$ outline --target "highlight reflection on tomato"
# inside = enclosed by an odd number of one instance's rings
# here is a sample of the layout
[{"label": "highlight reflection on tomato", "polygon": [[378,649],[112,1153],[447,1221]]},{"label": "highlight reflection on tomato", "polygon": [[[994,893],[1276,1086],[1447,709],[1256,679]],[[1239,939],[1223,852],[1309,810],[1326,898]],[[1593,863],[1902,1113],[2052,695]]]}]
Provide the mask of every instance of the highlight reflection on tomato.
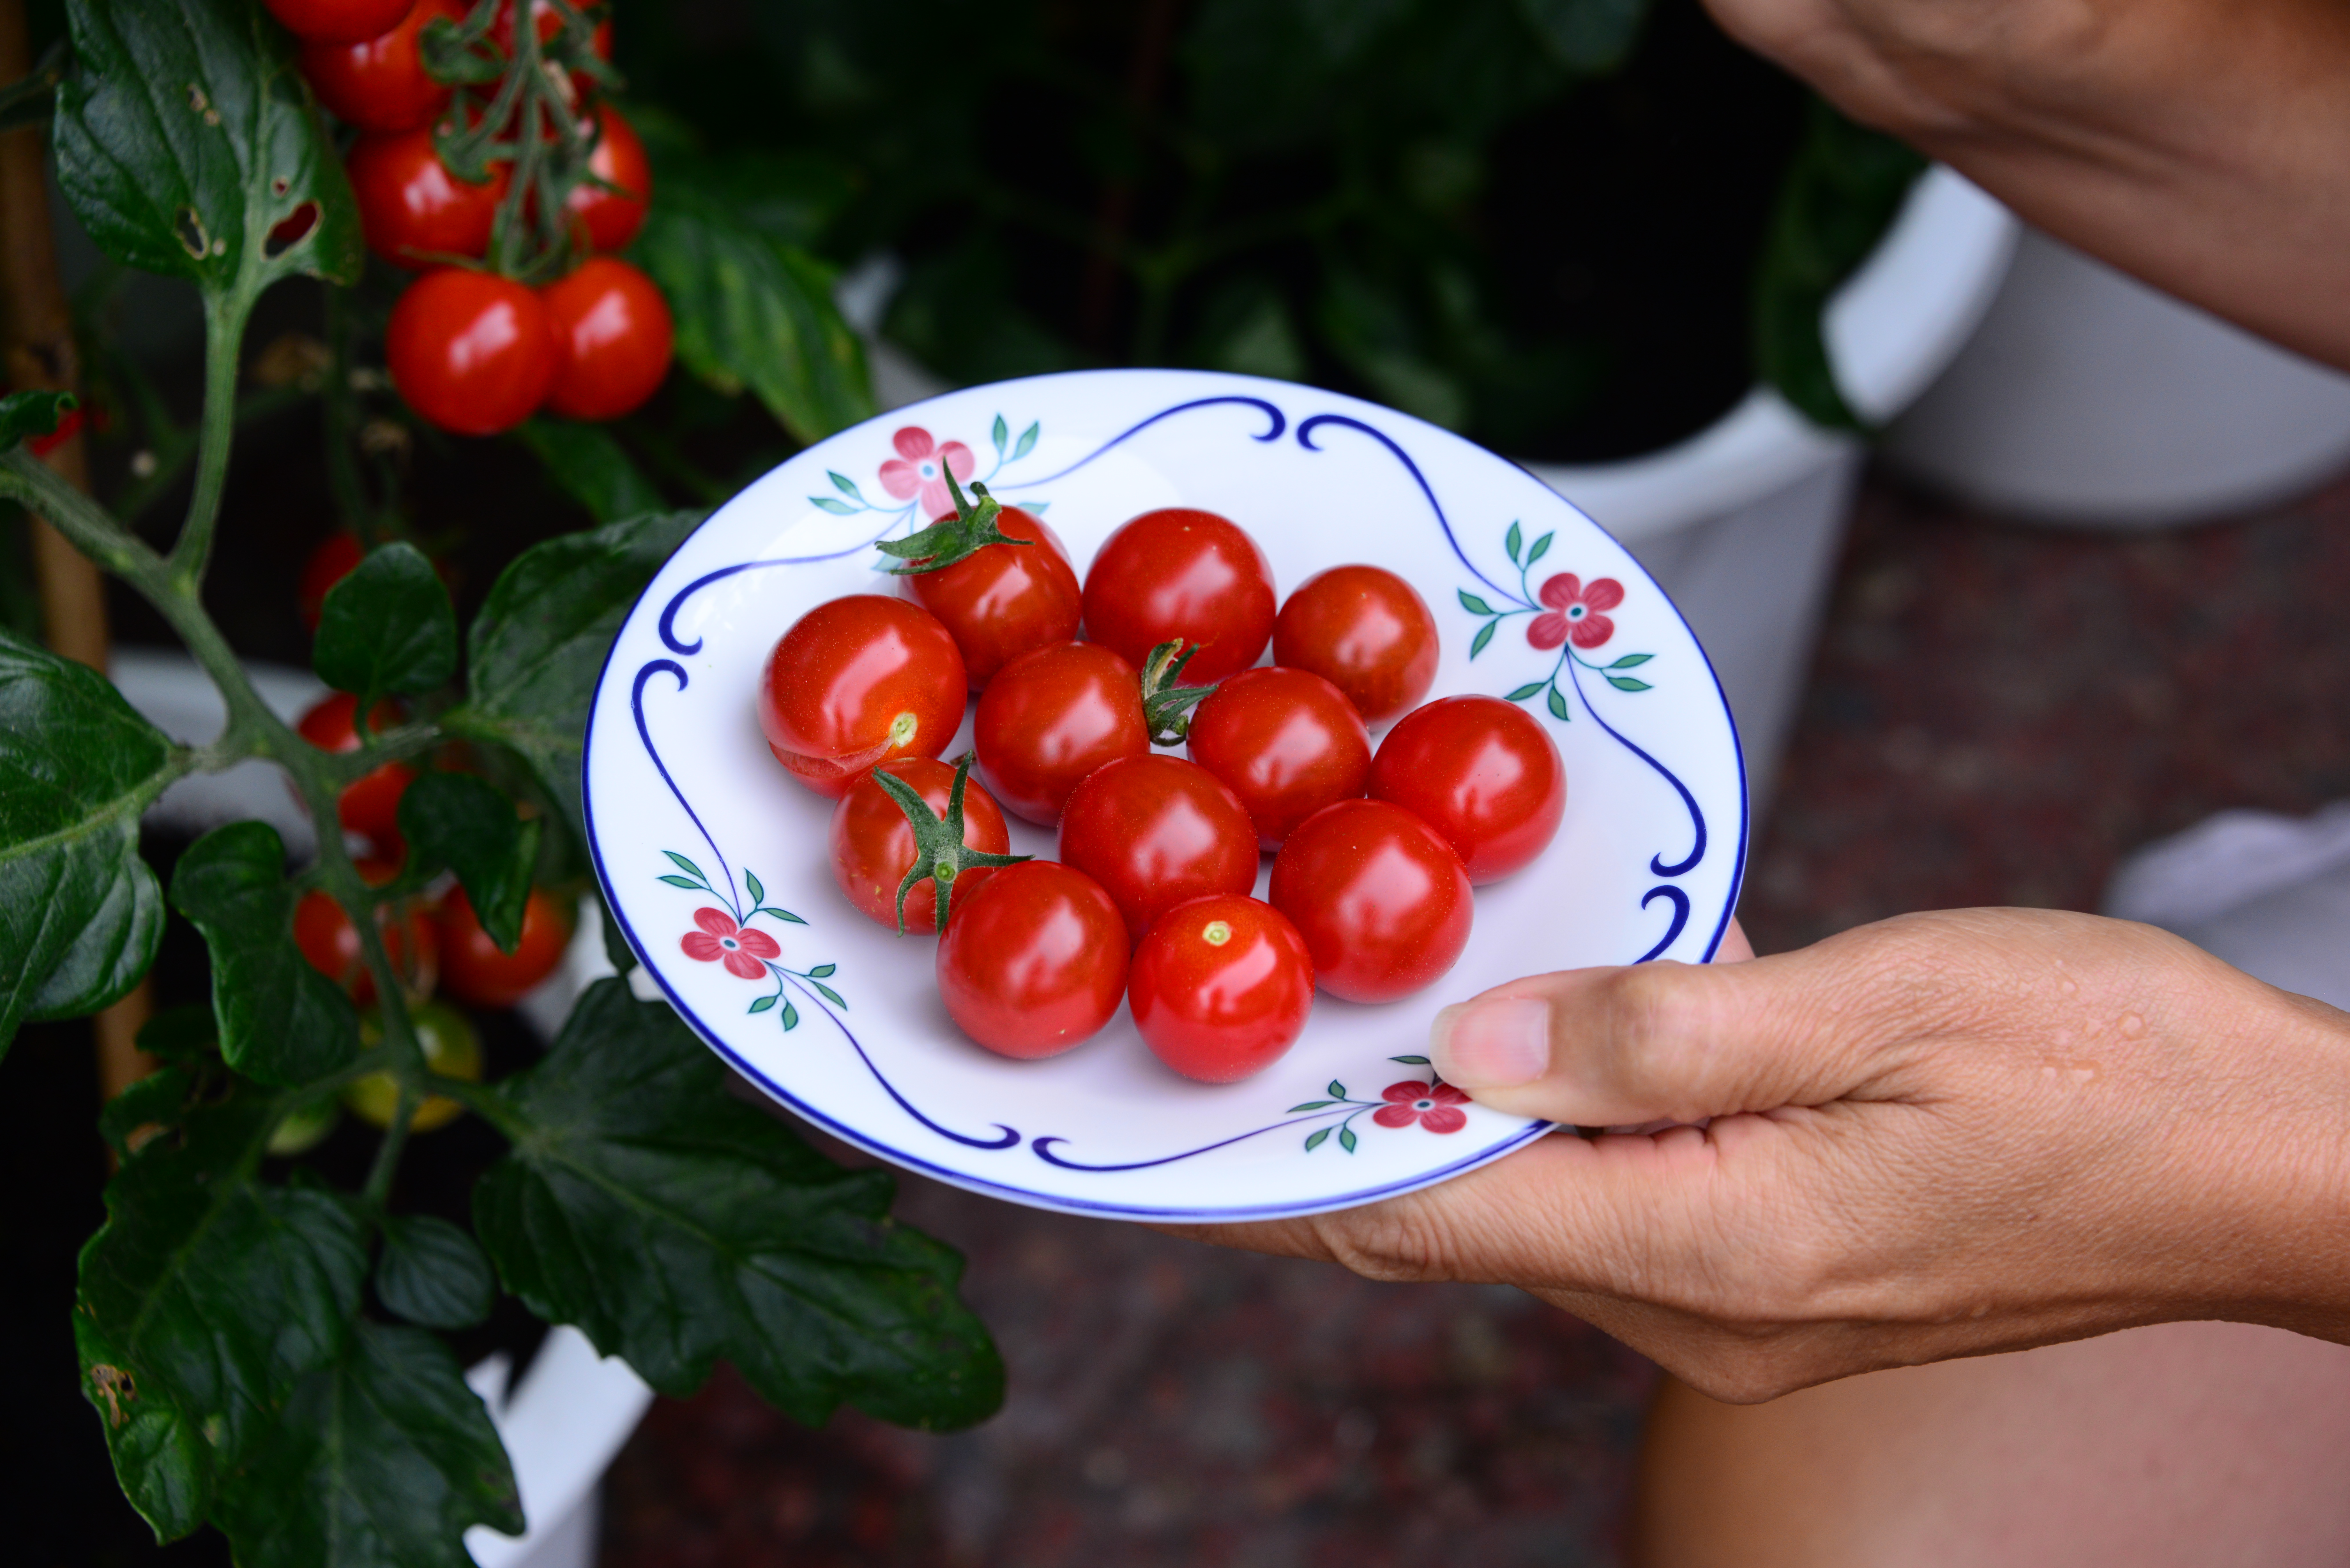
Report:
[{"label": "highlight reflection on tomato", "polygon": [[961,725],[967,692],[962,659],[946,628],[931,613],[906,600],[877,595],[855,595],[833,600],[807,611],[779,638],[764,666],[757,698],[758,721],[774,755],[799,782],[831,800],[841,797],[865,770],[891,758],[938,756]]},{"label": "highlight reflection on tomato", "polygon": [[1080,585],[1062,544],[1043,519],[1021,508],[1006,506],[996,515],[995,525],[1006,537],[1034,541],[1026,545],[989,545],[949,566],[908,575],[903,580],[908,594],[939,617],[953,636],[964,658],[971,688],[983,691],[1006,664],[1025,653],[1076,639],[1082,615]]},{"label": "highlight reflection on tomato", "polygon": [[[955,769],[934,758],[905,758],[862,774],[835,805],[828,829],[829,863],[836,884],[858,909],[890,931],[898,930],[897,892],[914,862],[918,845],[900,807],[874,782],[873,773],[885,770],[913,789],[941,818],[947,811]],[[976,781],[966,780],[962,842],[971,848],[993,855],[1009,852],[1008,827],[995,802]],[[936,888],[926,878],[907,893],[904,925],[909,932],[929,934],[936,931]],[[954,902],[958,909],[990,872],[975,867],[955,882]]]},{"label": "highlight reflection on tomato", "polygon": [[1254,886],[1259,862],[1256,833],[1246,810],[1230,789],[1199,765],[1172,756],[1147,753],[1109,762],[1085,778],[1069,796],[1060,821],[1059,854],[1062,861],[1093,877],[1118,903],[1132,940],[1139,942],[1159,917],[1177,905],[1213,894],[1247,894]]},{"label": "highlight reflection on tomato", "polygon": [[1190,722],[1190,756],[1231,788],[1248,811],[1263,848],[1276,851],[1295,826],[1327,805],[1363,794],[1372,753],[1362,716],[1336,686],[1311,672],[1274,667],[1246,670],[1225,680],[1200,703]]},{"label": "highlight reflection on tomato", "polygon": [[1422,701],[1436,677],[1440,643],[1435,620],[1424,600],[1404,579],[1381,568],[1363,564],[1332,567],[1301,583],[1284,605],[1274,627],[1274,664],[1313,671],[1336,685],[1371,725],[1408,712]]},{"label": "highlight reflection on tomato", "polygon": [[1542,723],[1515,704],[1484,694],[1440,699],[1409,713],[1382,742],[1370,773],[1369,794],[1409,809],[1444,837],[1461,857],[1472,883],[1485,884],[1516,871],[1541,855],[1560,826],[1568,789],[1563,760]]},{"label": "highlight reflection on tomato", "polygon": [[1035,650],[1004,666],[980,698],[973,725],[978,774],[1002,806],[1030,821],[1047,826],[1056,823],[1072,791],[1094,770],[1119,757],[1142,755],[1149,750],[1139,672],[1129,661],[1098,643],[1067,642]]},{"label": "highlight reflection on tomato", "polygon": [[936,974],[941,997],[951,1018],[974,1042],[1003,1055],[1027,1060],[1057,1055],[1095,1034],[1113,1017],[1124,997],[1128,971],[1128,944],[1122,918],[1108,894],[1085,874],[1055,861],[1030,861],[993,871],[974,893],[955,898],[953,913],[936,950]]},{"label": "highlight reflection on tomato", "polygon": [[1253,540],[1238,525],[1216,514],[1184,507],[1145,512],[1122,525],[1103,544],[1085,578],[1083,605],[1086,637],[1115,650],[1139,670],[1157,645],[1175,638],[1199,645],[1182,676],[1189,684],[1210,685],[1255,663],[1272,635],[1276,602],[1270,564]]},{"label": "highlight reflection on tomato", "polygon": [[650,277],[629,263],[608,256],[591,256],[566,276],[541,288],[556,358],[546,398],[547,408],[564,417],[586,421],[617,419],[640,406],[659,389],[670,369],[674,341],[673,319],[664,296]]},{"label": "highlight reflection on tomato", "polygon": [[1302,1033],[1310,1015],[1316,974],[1304,940],[1295,925],[1276,909],[1246,896],[1217,896],[1188,901],[1166,912],[1153,925],[1132,958],[1128,991],[1132,1016],[1149,1048],[1170,1069],[1201,1082],[1225,1085],[1251,1075],[1281,1058]]},{"label": "highlight reflection on tomato", "polygon": [[410,270],[428,269],[451,257],[476,258],[486,253],[498,206],[511,182],[511,165],[502,162],[492,165],[490,181],[478,186],[459,180],[442,164],[428,127],[410,130],[363,135],[346,160],[367,245],[378,256]]},{"label": "highlight reflection on tomato", "polygon": [[454,266],[430,273],[409,286],[393,306],[386,335],[387,365],[395,388],[421,417],[452,433],[483,437],[502,432],[526,420],[544,401],[556,371],[556,350],[546,307],[536,291],[515,280]]},{"label": "highlight reflection on tomato", "polygon": [[1315,815],[1292,835],[1273,865],[1269,901],[1295,923],[1306,942],[1319,986],[1338,997],[1358,1002],[1388,1002],[1419,991],[1449,971],[1465,947],[1473,917],[1473,895],[1467,874],[1445,840],[1411,813],[1388,802],[1365,799],[1341,802]]},{"label": "highlight reflection on tomato", "polygon": [[452,88],[433,80],[423,67],[418,37],[429,21],[442,17],[462,24],[468,9],[460,0],[417,0],[412,8],[387,31],[354,43],[305,42],[300,53],[300,67],[323,106],[337,117],[366,131],[401,131],[427,126],[451,98]]}]

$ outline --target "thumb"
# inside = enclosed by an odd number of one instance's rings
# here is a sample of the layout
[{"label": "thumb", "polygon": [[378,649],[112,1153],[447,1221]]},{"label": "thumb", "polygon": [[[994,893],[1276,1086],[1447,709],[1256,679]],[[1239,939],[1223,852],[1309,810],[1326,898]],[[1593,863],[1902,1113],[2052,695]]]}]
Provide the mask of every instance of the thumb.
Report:
[{"label": "thumb", "polygon": [[1431,1060],[1444,1080],[1493,1108],[1580,1127],[1619,1127],[1664,1120],[1681,1122],[1794,1105],[1821,1105],[1844,1096],[1867,1081],[1875,1068],[1874,1032],[1838,1002],[1838,979],[1809,951],[1723,964],[1692,966],[1671,962],[1565,971],[1513,981],[1439,1012],[1432,1030]]}]

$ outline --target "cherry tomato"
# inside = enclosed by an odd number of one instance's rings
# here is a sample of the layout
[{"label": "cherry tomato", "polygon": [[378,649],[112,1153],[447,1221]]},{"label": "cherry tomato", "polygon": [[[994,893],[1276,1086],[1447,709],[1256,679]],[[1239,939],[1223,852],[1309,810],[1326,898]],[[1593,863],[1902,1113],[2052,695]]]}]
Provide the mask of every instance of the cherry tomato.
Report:
[{"label": "cherry tomato", "polygon": [[639,137],[615,106],[600,102],[592,113],[601,131],[588,161],[588,172],[619,189],[616,191],[584,182],[575,186],[566,200],[566,209],[576,217],[588,246],[598,252],[616,252],[626,248],[643,225],[652,189],[651,163]]},{"label": "cherry tomato", "polygon": [[649,276],[627,262],[606,256],[591,256],[563,278],[540,289],[556,348],[556,370],[546,399],[548,409],[563,417],[586,421],[613,420],[639,407],[659,389],[671,364],[674,333],[671,314],[660,291]]},{"label": "cherry tomato", "polygon": [[[358,929],[340,903],[323,889],[311,889],[297,904],[293,926],[296,944],[306,960],[364,1006],[377,1000],[373,975],[365,960]],[[405,994],[420,1001],[434,989],[440,953],[440,934],[427,909],[406,900],[377,908],[376,919],[390,961]],[[379,887],[397,874],[397,867],[388,862],[366,860],[357,863],[363,881]]]},{"label": "cherry tomato", "polygon": [[452,888],[442,899],[436,915],[440,935],[441,979],[445,990],[461,1001],[488,1008],[512,1007],[559,966],[577,926],[577,905],[535,887],[528,896],[516,948],[511,954],[501,950],[483,928],[462,885]]},{"label": "cherry tomato", "polygon": [[[346,787],[339,797],[338,810],[342,827],[367,838],[379,857],[396,863],[404,856],[404,842],[397,826],[397,807],[417,770],[404,762],[391,761],[375,768]],[[348,693],[335,692],[321,700],[303,715],[296,727],[303,738],[324,752],[345,754],[361,749],[354,723],[358,699]],[[405,712],[395,703],[384,700],[369,712],[370,732],[378,732],[402,721]]]},{"label": "cherry tomato", "polygon": [[476,185],[461,181],[442,163],[428,128],[361,136],[345,163],[357,201],[366,244],[378,256],[410,270],[428,269],[451,257],[478,258],[486,253],[496,213],[512,178],[508,163],[492,164],[489,182]]},{"label": "cherry tomato", "polygon": [[[872,772],[885,770],[914,789],[935,814],[945,815],[955,770],[937,759],[918,757],[893,762],[860,775],[835,806],[828,831],[830,866],[837,884],[858,909],[894,933],[898,928],[897,892],[916,857],[916,838],[899,806],[873,781]],[[992,854],[1009,853],[1007,826],[995,802],[976,781],[966,781],[962,842],[971,848]],[[936,930],[935,886],[926,878],[910,890],[904,908],[907,931],[929,934]],[[955,885],[958,909],[987,873],[984,867],[967,871]]]},{"label": "cherry tomato", "polygon": [[1275,667],[1246,670],[1230,678],[1201,701],[1191,719],[1190,756],[1229,786],[1248,810],[1263,848],[1275,851],[1300,822],[1336,801],[1362,795],[1370,767],[1371,750],[1362,717],[1336,685],[1311,672]]},{"label": "cherry tomato", "polygon": [[1372,766],[1368,794],[1412,811],[1451,844],[1474,884],[1489,883],[1521,868],[1545,850],[1560,826],[1567,792],[1565,772],[1557,748],[1542,724],[1517,705],[1491,696],[1471,695],[1442,699],[1412,711],[1384,739]]},{"label": "cherry tomato", "polygon": [[421,418],[453,433],[479,436],[499,433],[523,422],[545,401],[556,372],[557,351],[546,308],[536,293],[518,281],[450,266],[429,274],[411,285],[393,306],[386,336],[387,364],[396,389]]},{"label": "cherry tomato", "polygon": [[[484,1066],[480,1040],[469,1020],[454,1010],[440,1003],[425,1002],[410,1008],[409,1018],[429,1068],[438,1075],[470,1082],[480,1082]],[[380,1128],[389,1126],[395,1113],[400,1093],[397,1079],[389,1073],[374,1073],[355,1081],[343,1091],[343,1102],[356,1116]],[[410,1123],[411,1132],[427,1132],[447,1124],[464,1112],[461,1103],[442,1096],[427,1096],[417,1107]],[[371,1048],[381,1044],[384,1035],[380,1016],[371,1011],[360,1018],[362,1045]]]},{"label": "cherry tomato", "polygon": [[1443,838],[1412,814],[1384,800],[1349,800],[1326,807],[1294,832],[1273,864],[1269,901],[1295,924],[1308,947],[1319,986],[1342,999],[1362,1002],[1389,1002],[1430,985],[1451,969],[1466,945],[1473,915],[1473,895],[1466,871]]},{"label": "cherry tomato", "polygon": [[355,569],[364,556],[364,548],[354,535],[338,532],[320,543],[307,560],[297,584],[296,609],[305,629],[315,633],[318,625],[326,595],[338,582]]},{"label": "cherry tomato", "polygon": [[[532,0],[531,9],[537,38],[542,47],[554,39],[562,28],[562,16],[548,0]],[[515,47],[515,5],[512,0],[505,0],[493,18],[490,36],[510,58]],[[599,58],[608,62],[612,58],[612,23],[608,15],[595,26],[591,38],[591,51]],[[576,92],[585,94],[593,84],[586,73],[574,71],[568,78]]]},{"label": "cherry tomato", "polygon": [[342,119],[366,131],[403,131],[427,126],[449,100],[452,90],[426,74],[418,41],[425,24],[439,16],[462,23],[468,8],[459,0],[417,0],[405,17],[380,35],[354,42],[306,41],[300,52],[300,68],[324,107]]},{"label": "cherry tomato", "polygon": [[1352,565],[1331,568],[1308,579],[1290,595],[1274,626],[1274,664],[1313,671],[1337,686],[1370,725],[1379,723],[1407,712],[1421,701],[1435,679],[1440,651],[1436,623],[1423,598],[1401,577],[1374,566]]},{"label": "cherry tomato", "polygon": [[995,870],[968,897],[959,894],[936,952],[937,984],[951,1017],[975,1043],[1007,1057],[1035,1059],[1059,1054],[1095,1034],[1115,1014],[1125,993],[1129,944],[1122,918],[1110,896],[1085,874],[1055,861],[1031,861]]},{"label": "cherry tomato", "polygon": [[414,0],[265,0],[268,10],[290,33],[306,41],[349,43],[375,37],[399,24]]},{"label": "cherry tomato", "polygon": [[1159,917],[1175,905],[1212,894],[1246,894],[1253,888],[1259,862],[1255,831],[1239,798],[1206,770],[1176,757],[1148,753],[1112,760],[1086,777],[1070,794],[1060,820],[1059,857],[1098,881],[1118,905],[1132,940],[1139,942]]},{"label": "cherry tomato", "polygon": [[1085,579],[1083,604],[1086,637],[1112,649],[1139,669],[1157,644],[1178,638],[1201,645],[1181,676],[1188,684],[1211,684],[1254,663],[1271,637],[1276,603],[1270,565],[1253,539],[1234,524],[1213,513],[1172,507],[1142,514],[1120,526],[1101,547]]},{"label": "cherry tomato", "polygon": [[1082,614],[1081,588],[1060,540],[1040,518],[1018,507],[1004,507],[995,524],[1007,537],[1035,542],[1025,545],[989,545],[949,566],[904,577],[907,593],[945,623],[962,650],[972,688],[982,691],[1008,662],[1026,652],[1076,639]]},{"label": "cherry tomato", "polygon": [[1277,909],[1251,897],[1228,895],[1194,899],[1173,908],[1154,922],[1132,958],[1128,992],[1133,1019],[1147,1045],[1162,1063],[1182,1075],[1211,1084],[1228,1084],[1251,1075],[1282,1057],[1303,1032],[1310,1012],[1316,977],[1305,940],[1294,924]]},{"label": "cherry tomato", "polygon": [[840,799],[866,770],[882,762],[906,757],[937,757],[960,728],[967,691],[961,656],[946,629],[927,611],[907,600],[858,594],[823,603],[802,617],[777,640],[763,670],[757,701],[758,719],[773,754],[799,781],[827,798]]},{"label": "cherry tomato", "polygon": [[1138,670],[1125,659],[1099,643],[1066,642],[1032,651],[1004,665],[979,699],[973,727],[978,773],[1000,805],[1029,821],[1048,826],[1057,822],[1072,790],[1096,769],[1119,757],[1140,756],[1150,751]]}]

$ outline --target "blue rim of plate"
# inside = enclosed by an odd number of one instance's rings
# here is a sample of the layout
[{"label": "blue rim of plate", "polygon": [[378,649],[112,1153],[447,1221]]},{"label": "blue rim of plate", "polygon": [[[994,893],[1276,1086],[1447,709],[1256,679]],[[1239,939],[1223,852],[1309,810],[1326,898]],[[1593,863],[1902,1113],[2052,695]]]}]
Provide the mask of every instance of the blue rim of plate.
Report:
[{"label": "blue rim of plate", "polygon": [[[1085,1216],[1161,1222],[1238,1223],[1341,1211],[1433,1187],[1497,1160],[1553,1131],[1558,1124],[1538,1120],[1503,1141],[1447,1165],[1392,1182],[1326,1197],[1280,1204],[1202,1210],[1092,1200],[1045,1192],[945,1168],[921,1156],[908,1153],[827,1116],[783,1088],[735,1051],[682,1000],[645,956],[647,949],[621,910],[596,828],[589,761],[594,752],[596,717],[622,635],[639,616],[666,561],[629,607],[598,671],[582,741],[582,817],[606,917],[617,923],[638,962],[678,1015],[744,1080],[806,1122],[856,1147],[952,1187],[1046,1210]],[[1700,654],[1729,734],[1738,781],[1738,836],[1722,911],[1700,961],[1711,961],[1738,908],[1752,830],[1752,807],[1742,734],[1711,657],[1679,607],[1636,556],[1630,564],[1684,628]],[[1168,371],[1108,369],[1060,372],[963,388],[879,412],[785,460],[787,463],[821,446],[886,421],[899,421],[935,403],[976,391],[1130,374],[1162,375]],[[1300,383],[1278,382],[1238,375],[1218,375],[1217,382],[1290,394],[1316,394],[1377,409],[1380,413],[1415,426],[1427,424],[1416,417]],[[1387,435],[1334,410],[1332,416],[1377,438],[1407,465],[1434,509],[1453,551],[1467,564],[1442,508],[1415,463]],[[1619,743],[1639,754],[1687,795],[1678,778],[1602,720],[1601,726]],[[1095,450],[1097,457],[1175,410],[1170,409],[1139,422]],[[673,559],[732,503],[721,503],[671,555]],[[1543,483],[1523,464],[1481,448],[1481,452]],[[1603,535],[1607,530],[1568,498],[1559,498]],[[834,1021],[861,1056],[865,1047],[837,1017]],[[1319,415],[1293,422],[1301,431],[1324,421]],[[1467,439],[1431,424],[1426,428],[1457,441]],[[1669,946],[1678,931],[1658,946]]]}]

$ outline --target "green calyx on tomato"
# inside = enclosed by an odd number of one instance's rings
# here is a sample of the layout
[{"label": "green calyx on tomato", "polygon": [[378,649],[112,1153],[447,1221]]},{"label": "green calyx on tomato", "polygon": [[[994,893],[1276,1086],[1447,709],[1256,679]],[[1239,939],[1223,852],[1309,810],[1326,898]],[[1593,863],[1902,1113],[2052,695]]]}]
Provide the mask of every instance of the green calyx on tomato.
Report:
[{"label": "green calyx on tomato", "polygon": [[889,575],[910,576],[938,571],[959,563],[990,545],[1029,545],[1033,541],[1006,535],[996,524],[1003,508],[983,484],[975,482],[972,488],[977,501],[967,499],[951,470],[941,464],[954,504],[955,514],[902,539],[878,543],[879,550],[909,564],[888,567]]},{"label": "green calyx on tomato", "polygon": [[944,932],[952,911],[952,895],[957,879],[972,868],[1005,867],[1030,860],[1032,857],[989,853],[971,848],[964,841],[964,800],[972,757],[967,753],[957,763],[944,815],[935,814],[916,790],[881,767],[873,771],[873,781],[899,805],[915,836],[916,857],[897,890],[898,933],[906,934],[905,906],[910,893],[925,879],[933,881],[938,930]]},{"label": "green calyx on tomato", "polygon": [[1178,639],[1158,644],[1151,651],[1140,673],[1145,721],[1154,745],[1170,746],[1182,742],[1188,737],[1191,710],[1217,689],[1213,685],[1188,686],[1174,684],[1201,645]]}]

